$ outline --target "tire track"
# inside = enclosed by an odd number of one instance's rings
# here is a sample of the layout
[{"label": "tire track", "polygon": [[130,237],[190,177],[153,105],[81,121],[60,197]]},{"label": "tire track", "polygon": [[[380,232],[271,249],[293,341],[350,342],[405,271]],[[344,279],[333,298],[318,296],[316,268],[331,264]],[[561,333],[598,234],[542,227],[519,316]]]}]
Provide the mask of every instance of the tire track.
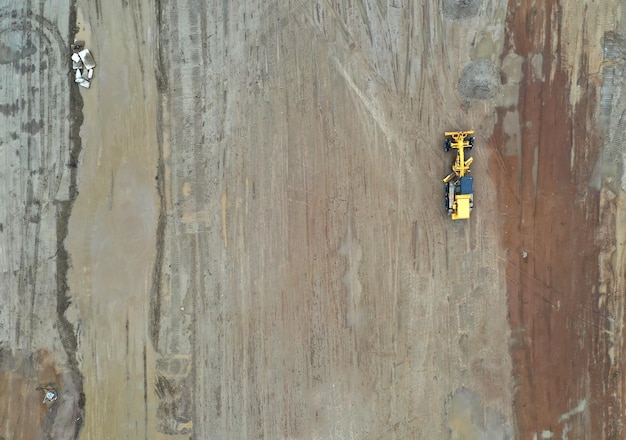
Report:
[{"label": "tire track", "polygon": [[[158,3],[156,12],[159,31],[157,80],[161,94],[160,119],[165,126],[171,126],[171,130],[164,130],[159,133],[160,156],[159,175],[159,189],[161,208],[157,234],[160,243],[173,243],[173,237],[180,236],[180,245],[169,247],[159,245],[155,266],[150,311],[150,324],[153,346],[160,356],[157,371],[175,387],[183,386],[190,391],[183,394],[160,393],[158,431],[168,434],[184,434],[193,432],[199,439],[205,436],[204,430],[196,431],[193,421],[201,426],[206,413],[196,394],[204,391],[195,381],[197,360],[206,349],[203,345],[191,350],[200,338],[191,336],[201,332],[196,328],[202,321],[190,319],[203,304],[198,305],[198,296],[203,297],[205,290],[202,285],[205,264],[201,235],[212,218],[201,194],[207,186],[205,139],[220,136],[219,132],[208,135],[203,129],[204,123],[197,110],[208,111],[211,106],[202,71],[211,56],[212,50],[207,32],[208,5],[198,1],[184,8],[176,2]],[[164,367],[180,356],[188,356],[192,369],[171,375]],[[179,267],[190,267],[191,278],[179,271]],[[192,320],[188,329],[176,323],[181,320]],[[184,300],[187,291],[193,292],[193,302]],[[228,23],[224,20],[222,30],[228,33]],[[180,118],[183,124],[173,123],[173,118]],[[203,220],[198,214],[203,212],[209,216]],[[188,145],[190,149],[182,149],[180,145]],[[173,84],[168,78],[177,78]],[[221,8],[228,7],[225,1]]]}]

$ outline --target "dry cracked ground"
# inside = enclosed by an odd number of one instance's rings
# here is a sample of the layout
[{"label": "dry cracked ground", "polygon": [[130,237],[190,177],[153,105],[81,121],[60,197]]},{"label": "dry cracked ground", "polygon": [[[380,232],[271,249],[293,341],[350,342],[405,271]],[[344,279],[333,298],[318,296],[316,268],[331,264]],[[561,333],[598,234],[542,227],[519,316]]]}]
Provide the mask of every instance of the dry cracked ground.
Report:
[{"label": "dry cracked ground", "polygon": [[[0,439],[525,439],[622,439],[624,414],[625,172],[626,0],[483,0],[157,0],[0,0]],[[452,222],[444,212],[441,180],[454,160],[442,148],[444,130],[476,129],[478,143],[474,150],[475,208],[468,222]],[[98,62],[90,90],[73,83],[70,43],[83,38]],[[58,400],[43,402],[46,388],[57,390]]]}]

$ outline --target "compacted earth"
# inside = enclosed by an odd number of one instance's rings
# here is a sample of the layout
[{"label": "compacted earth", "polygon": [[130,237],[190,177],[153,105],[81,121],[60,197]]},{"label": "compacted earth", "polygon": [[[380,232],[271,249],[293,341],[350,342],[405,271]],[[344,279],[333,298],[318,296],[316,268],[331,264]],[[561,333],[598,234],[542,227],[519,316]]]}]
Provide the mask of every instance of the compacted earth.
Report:
[{"label": "compacted earth", "polygon": [[[624,298],[626,225],[623,74],[626,64],[626,7],[625,1],[405,0],[218,0],[0,1],[0,400],[0,440],[39,439],[478,439],[624,439]],[[474,130],[474,209],[468,221],[453,221],[444,210],[443,180],[455,158],[443,149],[444,131]],[[77,85],[71,59],[74,39],[82,40],[97,63],[88,89]]]}]

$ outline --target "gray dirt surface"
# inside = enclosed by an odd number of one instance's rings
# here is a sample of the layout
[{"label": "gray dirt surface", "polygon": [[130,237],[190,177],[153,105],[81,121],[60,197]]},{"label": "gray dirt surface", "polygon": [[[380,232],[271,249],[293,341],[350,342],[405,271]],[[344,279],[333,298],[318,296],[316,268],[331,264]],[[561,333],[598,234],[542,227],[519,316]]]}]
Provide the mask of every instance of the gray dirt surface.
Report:
[{"label": "gray dirt surface", "polygon": [[[82,394],[82,377],[75,358],[76,342],[73,323],[66,316],[70,301],[67,295],[67,271],[69,259],[64,246],[68,219],[76,189],[74,185],[75,167],[70,166],[80,146],[72,135],[81,118],[71,110],[80,107],[80,95],[72,88],[67,72],[66,45],[71,33],[70,24],[75,18],[69,2],[59,1],[54,9],[44,5],[34,9],[29,2],[13,2],[1,1],[0,6],[0,31],[2,38],[0,49],[0,148],[1,177],[0,194],[2,205],[0,212],[0,305],[0,344],[4,359],[16,359],[15,367],[0,366],[0,391],[7,400],[3,405],[1,436],[8,438],[40,438],[75,439],[81,429],[84,398]],[[60,395],[53,408],[44,407],[38,389],[44,383],[53,383]],[[13,406],[9,397],[10,389],[20,396]],[[20,407],[18,401],[24,404],[22,414],[11,409]]]}]

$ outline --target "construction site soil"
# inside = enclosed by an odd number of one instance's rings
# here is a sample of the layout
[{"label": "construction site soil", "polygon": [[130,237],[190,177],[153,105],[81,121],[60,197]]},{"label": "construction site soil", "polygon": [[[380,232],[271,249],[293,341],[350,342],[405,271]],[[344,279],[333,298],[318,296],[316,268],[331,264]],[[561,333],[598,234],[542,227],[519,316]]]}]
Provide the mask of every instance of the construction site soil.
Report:
[{"label": "construction site soil", "polygon": [[[486,439],[626,439],[624,389],[625,201],[626,1],[404,0],[219,0],[0,1],[0,371],[0,440],[43,439]],[[455,158],[442,147],[444,131],[475,129],[472,169],[475,205],[470,221],[452,221],[445,211],[442,180]],[[71,59],[73,39],[84,40],[97,62],[89,89],[77,86]]]}]

